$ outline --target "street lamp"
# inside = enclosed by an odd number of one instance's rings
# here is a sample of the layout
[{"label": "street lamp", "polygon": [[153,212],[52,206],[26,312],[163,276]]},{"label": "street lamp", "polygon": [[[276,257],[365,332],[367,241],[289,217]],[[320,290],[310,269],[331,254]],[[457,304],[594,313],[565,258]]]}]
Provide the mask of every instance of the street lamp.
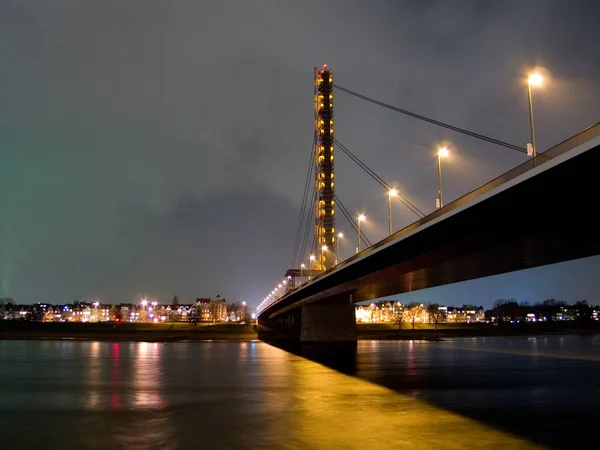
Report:
[{"label": "street lamp", "polygon": [[437,208],[443,208],[442,186],[441,163],[441,158],[449,156],[449,151],[446,147],[442,147],[444,148],[439,149],[437,154],[438,166],[438,191]]},{"label": "street lamp", "polygon": [[532,91],[531,86],[537,86],[541,85],[543,81],[543,77],[538,73],[534,73],[529,76],[528,81],[528,98],[529,106],[531,141],[531,155],[534,161],[534,168],[536,164],[537,149],[536,148],[533,114],[532,97]]},{"label": "street lamp", "polygon": [[304,263],[301,263],[300,268],[300,275],[301,279],[303,275],[303,269],[307,267],[306,266]]},{"label": "street lamp", "polygon": [[147,304],[147,300],[146,299],[142,299],[141,304],[144,308]]},{"label": "street lamp", "polygon": [[365,215],[364,214],[360,214],[357,219],[358,229],[358,238],[357,253],[361,252],[360,251],[361,235],[361,222],[365,221],[366,219]]},{"label": "street lamp", "polygon": [[393,188],[389,190],[388,195],[388,209],[389,229],[389,235],[392,235],[392,220],[391,199],[392,197],[397,195],[398,193],[399,192],[395,189]]},{"label": "street lamp", "polygon": [[340,238],[341,240],[344,236],[344,234],[343,232],[339,232],[337,235],[336,248],[336,260],[335,265],[337,265],[339,261],[340,259],[341,261],[340,254],[340,247],[339,249],[340,242]]},{"label": "street lamp", "polygon": [[312,268],[312,262],[315,261],[316,258],[315,255],[310,255],[309,260],[309,281],[311,278],[311,274],[313,269]]}]

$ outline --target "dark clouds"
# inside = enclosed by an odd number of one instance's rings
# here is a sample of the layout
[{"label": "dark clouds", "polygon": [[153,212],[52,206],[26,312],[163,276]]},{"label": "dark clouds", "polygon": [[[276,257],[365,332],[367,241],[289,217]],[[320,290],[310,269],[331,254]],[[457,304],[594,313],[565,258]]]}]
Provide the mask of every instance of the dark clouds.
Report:
[{"label": "dark clouds", "polygon": [[[108,301],[124,301],[145,292],[167,299],[175,292],[187,300],[205,294],[260,300],[290,262],[307,156],[312,138],[312,67],[327,62],[334,69],[337,83],[414,111],[524,146],[528,139],[527,105],[522,77],[527,68],[540,65],[550,70],[549,85],[534,93],[539,147],[546,148],[598,120],[600,115],[598,73],[600,56],[594,33],[598,7],[593,1],[445,1],[218,2],[106,1],[5,1],[0,3],[0,80],[0,194],[3,207],[0,264],[3,291],[21,301],[60,301],[101,294]],[[340,94],[336,95],[336,136],[385,178],[397,184],[422,210],[433,210],[436,187],[433,151],[438,142],[451,142],[454,156],[444,167],[444,194],[449,201],[524,160],[522,156],[385,111]],[[366,231],[374,241],[385,233],[385,195],[361,172],[340,156],[336,161],[338,194],[352,212],[364,209],[376,224]],[[407,224],[414,219],[398,204],[396,224]]]}]

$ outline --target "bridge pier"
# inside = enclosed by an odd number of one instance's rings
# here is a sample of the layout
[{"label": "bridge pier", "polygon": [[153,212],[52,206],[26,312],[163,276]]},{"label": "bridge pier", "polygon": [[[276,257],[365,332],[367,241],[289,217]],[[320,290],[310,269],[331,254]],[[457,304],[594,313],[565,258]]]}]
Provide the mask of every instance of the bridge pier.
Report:
[{"label": "bridge pier", "polygon": [[357,339],[355,308],[350,295],[344,295],[321,302],[308,303],[280,314],[273,318],[259,317],[259,324],[275,333],[266,332],[262,334],[266,339],[277,340],[286,340],[291,338],[304,343],[355,343]]},{"label": "bridge pier", "polygon": [[356,342],[357,338],[355,308],[353,304],[348,301],[344,302],[320,303],[310,303],[301,306],[300,337],[300,342],[311,343],[329,343]]}]

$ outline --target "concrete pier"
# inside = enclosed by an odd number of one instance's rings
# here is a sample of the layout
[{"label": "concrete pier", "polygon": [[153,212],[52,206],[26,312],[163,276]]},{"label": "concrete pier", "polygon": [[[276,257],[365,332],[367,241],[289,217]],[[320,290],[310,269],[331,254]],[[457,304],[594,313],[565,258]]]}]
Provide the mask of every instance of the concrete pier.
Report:
[{"label": "concrete pier", "polygon": [[317,342],[322,343],[356,342],[357,338],[355,308],[353,304],[349,303],[328,304],[326,303],[314,303],[301,306],[300,342],[311,343]]},{"label": "concrete pier", "polygon": [[352,295],[347,294],[328,299],[323,302],[308,303],[282,313],[274,317],[268,318],[264,316],[259,316],[259,324],[268,329],[275,331],[274,335],[281,337],[285,336],[303,343],[355,343],[357,339],[355,308],[351,301]]}]

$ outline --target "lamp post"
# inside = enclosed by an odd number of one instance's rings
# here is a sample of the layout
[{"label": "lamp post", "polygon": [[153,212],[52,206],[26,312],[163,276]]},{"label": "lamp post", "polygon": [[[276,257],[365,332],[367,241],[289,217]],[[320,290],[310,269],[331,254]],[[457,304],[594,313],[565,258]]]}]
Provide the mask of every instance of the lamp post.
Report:
[{"label": "lamp post", "polygon": [[390,189],[388,193],[388,212],[389,232],[390,237],[392,234],[392,214],[391,199],[392,197],[397,195],[398,193],[399,192],[395,189]]},{"label": "lamp post", "polygon": [[366,218],[364,214],[360,214],[357,219],[358,238],[357,247],[357,253],[361,252],[360,251],[361,235],[361,222],[362,222],[367,219]]},{"label": "lamp post", "polygon": [[539,86],[543,81],[543,77],[538,73],[534,73],[529,76],[528,81],[528,96],[529,110],[530,122],[531,144],[531,152],[533,159],[535,168],[536,162],[537,152],[535,139],[534,122],[533,114],[532,97],[532,86]]},{"label": "lamp post", "polygon": [[437,158],[438,164],[438,203],[438,209],[443,207],[442,184],[441,163],[441,158],[449,156],[449,150],[445,147],[438,150]]},{"label": "lamp post", "polygon": [[325,269],[325,252],[326,252],[328,248],[327,245],[323,245],[321,248],[321,266],[324,271]]},{"label": "lamp post", "polygon": [[303,271],[306,266],[304,263],[301,263],[300,268],[300,275],[301,279],[303,275]]},{"label": "lamp post", "polygon": [[313,267],[312,262],[315,261],[316,258],[315,255],[310,255],[309,260],[309,281],[311,280],[312,268]]},{"label": "lamp post", "polygon": [[335,265],[336,265],[341,261],[340,254],[340,247],[339,249],[340,243],[340,239],[344,237],[344,236],[343,232],[339,232],[337,236],[336,247],[336,258]]}]

